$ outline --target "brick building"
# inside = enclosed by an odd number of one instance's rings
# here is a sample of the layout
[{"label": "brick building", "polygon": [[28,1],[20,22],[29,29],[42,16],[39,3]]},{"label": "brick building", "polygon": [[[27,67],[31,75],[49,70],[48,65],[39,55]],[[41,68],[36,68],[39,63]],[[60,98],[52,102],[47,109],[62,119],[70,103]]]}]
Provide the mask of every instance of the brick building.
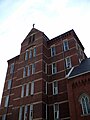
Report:
[{"label": "brick building", "polygon": [[49,39],[43,32],[38,30],[34,28],[31,29],[31,30],[24,40],[21,44],[21,46],[20,55],[17,56],[9,60],[8,61],[8,66],[5,83],[2,98],[0,112],[0,120],[90,120],[90,59],[86,57],[85,53],[84,52],[84,48],[82,44],[73,29],[50,40]]}]

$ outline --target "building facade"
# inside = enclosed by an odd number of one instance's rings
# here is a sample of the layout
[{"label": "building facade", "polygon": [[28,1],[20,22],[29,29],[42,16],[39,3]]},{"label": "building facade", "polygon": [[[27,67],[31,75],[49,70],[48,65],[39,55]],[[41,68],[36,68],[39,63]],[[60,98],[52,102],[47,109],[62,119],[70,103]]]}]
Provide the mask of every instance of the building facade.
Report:
[{"label": "building facade", "polygon": [[[5,83],[2,98],[0,112],[0,120],[90,120],[90,69],[89,67],[85,69],[85,66],[89,66],[89,64],[84,64],[83,66],[83,61],[87,61],[86,60],[90,62],[89,58],[87,58],[85,53],[84,52],[84,48],[82,44],[73,29],[50,40],[49,39],[43,32],[38,30],[34,28],[31,29],[31,30],[24,40],[21,44],[21,46],[20,55],[17,56],[9,60],[8,61],[8,66]],[[78,72],[76,71],[80,71],[80,73]],[[81,71],[79,70],[84,69]]]}]

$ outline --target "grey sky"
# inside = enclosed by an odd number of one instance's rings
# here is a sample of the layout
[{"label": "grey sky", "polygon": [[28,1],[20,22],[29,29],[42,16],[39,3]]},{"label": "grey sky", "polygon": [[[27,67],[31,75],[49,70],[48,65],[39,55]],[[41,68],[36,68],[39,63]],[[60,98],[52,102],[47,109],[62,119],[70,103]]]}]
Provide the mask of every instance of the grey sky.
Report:
[{"label": "grey sky", "polygon": [[1,74],[0,78],[1,82],[0,86],[0,99],[2,93],[3,87],[7,69],[7,60],[19,54],[20,52],[21,43],[31,29],[32,28],[32,24],[35,23],[35,27],[40,30],[44,32],[49,38],[52,38],[65,32],[71,29],[74,29],[80,40],[84,46],[85,48],[85,52],[88,57],[90,56],[90,47],[89,49],[90,43],[90,18],[90,0],[0,0],[0,46],[0,74]]}]

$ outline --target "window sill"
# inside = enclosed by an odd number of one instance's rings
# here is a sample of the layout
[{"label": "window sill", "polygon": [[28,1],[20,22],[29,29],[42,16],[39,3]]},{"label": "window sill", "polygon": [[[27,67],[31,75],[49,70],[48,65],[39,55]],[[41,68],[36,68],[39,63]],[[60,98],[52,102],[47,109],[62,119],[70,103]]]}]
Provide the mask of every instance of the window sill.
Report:
[{"label": "window sill", "polygon": [[90,112],[89,114],[85,114],[81,115],[82,117],[89,116],[90,116]]}]

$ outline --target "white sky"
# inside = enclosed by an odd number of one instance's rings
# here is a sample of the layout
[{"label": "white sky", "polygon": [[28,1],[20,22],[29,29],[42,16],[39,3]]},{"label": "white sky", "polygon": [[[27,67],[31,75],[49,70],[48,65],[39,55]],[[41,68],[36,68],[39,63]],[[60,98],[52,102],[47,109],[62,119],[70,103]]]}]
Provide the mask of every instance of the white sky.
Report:
[{"label": "white sky", "polygon": [[35,23],[35,28],[36,28],[42,31],[50,38],[56,37],[57,36],[71,29],[74,29],[77,35],[85,48],[85,52],[88,57],[90,57],[90,33],[90,0],[0,0],[0,46],[0,82],[1,80],[0,87],[0,100],[1,98],[5,80],[7,68],[7,60],[8,60],[16,56],[20,53],[21,43],[32,28],[32,24]]}]

